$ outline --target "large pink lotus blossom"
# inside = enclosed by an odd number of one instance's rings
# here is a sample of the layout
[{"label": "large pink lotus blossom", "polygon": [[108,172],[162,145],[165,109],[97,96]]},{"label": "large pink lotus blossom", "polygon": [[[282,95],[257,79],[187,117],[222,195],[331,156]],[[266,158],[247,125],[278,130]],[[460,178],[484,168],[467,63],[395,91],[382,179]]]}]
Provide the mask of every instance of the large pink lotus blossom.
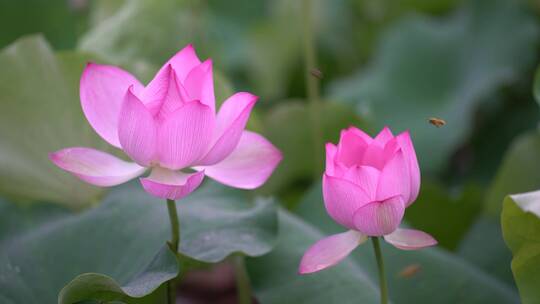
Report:
[{"label": "large pink lotus blossom", "polygon": [[107,153],[90,148],[76,147],[64,149],[50,154],[50,159],[58,166],[90,184],[101,186],[114,186],[140,176],[150,169],[150,175],[139,179],[146,192],[157,197],[175,200],[186,196],[198,187],[206,175],[224,184],[237,188],[250,189],[258,187],[266,181],[282,158],[281,153],[267,140],[259,134],[244,130],[252,109],[257,100],[256,96],[241,91],[226,99],[216,115],[212,64],[211,60],[200,61],[191,44],[172,57],[159,71],[148,85],[144,86],[131,74],[117,67],[90,63],[83,72],[80,83],[80,95],[83,112],[94,130],[108,143],[124,151],[133,162],[127,162]]},{"label": "large pink lotus blossom", "polygon": [[412,250],[432,246],[438,242],[429,235],[419,230],[397,228],[403,219],[405,209],[415,201],[418,195],[420,186],[420,172],[414,148],[409,133],[405,132],[396,136],[386,126],[374,139],[357,128],[352,127],[341,132],[340,143],[336,146],[330,143],[326,144],[326,169],[323,179],[323,193],[325,206],[328,213],[335,221],[350,230],[320,240],[307,250],[301,261],[299,270],[301,274],[315,272],[334,265],[349,255],[350,252],[370,237],[384,236],[385,240],[399,249]]}]

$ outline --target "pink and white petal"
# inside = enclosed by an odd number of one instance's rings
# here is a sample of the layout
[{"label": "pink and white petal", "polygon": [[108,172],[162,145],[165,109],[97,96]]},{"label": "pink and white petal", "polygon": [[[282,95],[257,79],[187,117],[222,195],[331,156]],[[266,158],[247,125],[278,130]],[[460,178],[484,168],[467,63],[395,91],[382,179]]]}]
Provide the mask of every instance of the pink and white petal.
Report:
[{"label": "pink and white petal", "polygon": [[406,206],[408,206],[415,201],[419,194],[421,177],[419,166],[417,158],[413,144],[411,139],[409,131],[406,131],[397,136],[398,142],[400,147],[404,154],[405,158],[408,161],[408,165],[410,177],[410,191],[411,191],[409,199],[406,202]]},{"label": "pink and white petal", "polygon": [[375,201],[376,197],[379,175],[380,177],[380,171],[373,167],[367,166],[355,166],[348,169],[344,176],[344,178],[354,183],[364,190],[364,191],[368,196],[370,201]]},{"label": "pink and white petal", "polygon": [[374,202],[367,204],[356,211],[353,218],[355,229],[369,236],[381,236],[389,234],[396,230],[401,222],[402,221],[405,209],[405,205],[403,200],[399,195],[381,202]]},{"label": "pink and white petal", "polygon": [[78,147],[73,147],[60,150],[49,154],[50,160],[59,167],[86,182],[97,186],[106,187],[121,184],[143,174],[146,169],[134,163],[127,162],[107,153],[90,148]]},{"label": "pink and white petal", "polygon": [[80,96],[82,109],[88,121],[95,131],[106,141],[115,147],[120,148],[120,143],[118,137],[118,119],[121,107],[126,93],[129,87],[132,86],[135,92],[141,91],[143,87],[137,79],[129,73],[119,68],[114,66],[89,63],[85,68],[81,77],[80,84]]},{"label": "pink and white petal", "polygon": [[159,125],[157,145],[158,157],[161,166],[172,170],[176,170],[191,166],[205,154],[211,141],[212,133],[215,123],[214,114],[209,107],[198,101],[192,101],[184,104],[181,108],[170,114],[166,120]]},{"label": "pink and white petal", "polygon": [[351,230],[346,232],[330,236],[320,240],[310,247],[304,254],[301,260],[298,272],[301,274],[306,274],[316,272],[335,265],[337,264],[349,255],[354,249],[367,240],[367,237],[357,231]]},{"label": "pink and white petal", "polygon": [[364,155],[365,151],[371,142],[372,140],[369,136],[362,131],[356,128],[352,127],[351,128],[341,131],[340,140],[338,144],[337,151],[337,162],[349,167],[353,165],[360,165]]},{"label": "pink and white petal", "polygon": [[384,236],[385,240],[397,248],[404,250],[415,250],[437,245],[438,242],[430,235],[424,232],[419,230],[409,229],[403,229],[399,228],[390,234]]},{"label": "pink and white petal", "polygon": [[227,99],[223,104],[220,109],[216,119],[216,126],[214,130],[211,148],[203,159],[199,161],[199,165],[212,165],[218,163],[230,154],[238,144],[249,118],[252,109],[257,101],[258,97],[249,93],[239,92]]},{"label": "pink and white petal", "polygon": [[329,176],[328,174],[324,174],[323,179],[323,194],[325,207],[329,215],[338,223],[348,228],[355,229],[353,218],[354,212],[371,201],[367,193],[357,185],[347,180],[341,178]]},{"label": "pink and white petal", "polygon": [[171,68],[169,78],[167,90],[165,95],[159,107],[159,111],[157,115],[158,120],[162,122],[172,113],[181,107],[187,102],[191,101],[188,96],[187,92],[183,86],[177,78],[175,70]]},{"label": "pink and white petal", "polygon": [[213,113],[215,113],[215,102],[214,87],[213,76],[212,61],[209,59],[207,60],[191,70],[183,82],[182,82],[188,94],[192,100],[200,100],[204,104],[208,106],[212,109]]},{"label": "pink and white petal", "polygon": [[382,146],[384,146],[387,142],[393,138],[394,138],[394,136],[388,126],[385,126],[374,139],[376,141]]},{"label": "pink and white petal", "polygon": [[196,189],[197,189],[204,179],[204,171],[189,174],[170,170],[164,168],[156,167],[151,172],[150,176],[144,178],[140,178],[141,183],[146,192],[156,197],[164,199],[177,200],[187,196]]},{"label": "pink and white petal", "polygon": [[377,201],[382,201],[395,196],[401,196],[406,204],[408,202],[410,195],[410,177],[408,169],[408,164],[404,157],[403,151],[399,150],[390,161],[386,163],[380,174],[378,187],[377,190]]},{"label": "pink and white petal", "polygon": [[133,93],[130,88],[126,95],[124,103],[120,112],[119,120],[118,133],[119,140],[123,150],[129,157],[142,166],[149,166],[155,159],[156,154],[157,132],[157,125],[152,115],[139,99]]},{"label": "pink and white petal", "polygon": [[222,161],[212,166],[199,166],[194,169],[199,170],[205,170],[205,174],[211,178],[223,184],[233,187],[243,189],[253,189],[258,187],[265,183],[281,160],[282,156],[281,152],[266,139],[262,136],[256,133],[248,131],[244,131],[237,146],[229,156]]}]

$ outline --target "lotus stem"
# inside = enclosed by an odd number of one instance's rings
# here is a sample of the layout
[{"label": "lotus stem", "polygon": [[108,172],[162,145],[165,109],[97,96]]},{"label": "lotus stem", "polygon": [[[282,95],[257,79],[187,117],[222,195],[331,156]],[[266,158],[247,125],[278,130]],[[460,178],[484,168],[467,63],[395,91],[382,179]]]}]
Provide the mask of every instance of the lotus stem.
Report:
[{"label": "lotus stem", "polygon": [[375,255],[378,267],[379,276],[380,298],[380,304],[388,304],[388,290],[386,278],[384,270],[384,265],[379,239],[378,237],[371,237],[372,242]]}]

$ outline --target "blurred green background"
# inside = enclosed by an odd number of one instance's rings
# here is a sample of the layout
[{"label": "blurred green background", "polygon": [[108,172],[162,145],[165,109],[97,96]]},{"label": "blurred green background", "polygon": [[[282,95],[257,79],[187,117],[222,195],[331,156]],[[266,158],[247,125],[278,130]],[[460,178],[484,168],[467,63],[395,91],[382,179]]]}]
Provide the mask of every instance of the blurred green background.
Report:
[{"label": "blurred green background", "polygon": [[[540,84],[534,92],[535,73],[540,59],[540,3],[533,1],[503,0],[312,0],[310,12],[306,12],[305,1],[287,0],[68,0],[0,0],[0,116],[0,196],[24,206],[34,206],[33,202],[49,202],[78,212],[98,203],[104,195],[103,190],[82,184],[49,163],[46,153],[68,146],[107,147],[87,125],[79,106],[78,81],[84,65],[88,60],[122,66],[146,82],[169,57],[188,43],[193,43],[200,58],[211,57],[218,72],[215,77],[218,103],[235,91],[249,91],[261,97],[248,127],[264,134],[284,153],[284,160],[266,185],[257,191],[258,195],[276,197],[284,207],[318,229],[326,232],[335,230],[322,208],[320,182],[324,152],[322,142],[337,142],[340,130],[353,124],[373,134],[388,124],[395,133],[410,129],[422,170],[422,187],[419,199],[406,213],[407,224],[433,234],[440,242],[441,251],[427,259],[426,277],[444,270],[466,273],[465,278],[450,273],[441,283],[426,283],[425,277],[417,282],[420,287],[418,294],[396,291],[395,303],[434,303],[418,301],[444,289],[445,282],[450,286],[439,303],[487,303],[489,289],[504,289],[508,298],[500,297],[501,303],[515,302],[517,291],[510,268],[511,254],[503,242],[499,218],[504,197],[509,194],[540,189],[540,136],[538,132]],[[317,69],[321,71],[319,107],[315,112],[307,97],[305,32],[313,34]],[[279,303],[279,299],[268,295],[284,292],[265,288],[268,280],[254,278],[255,288],[264,302]],[[468,281],[483,281],[490,286],[483,294],[463,290]],[[445,119],[446,125],[439,128],[427,122],[430,117]],[[391,287],[397,290],[412,284],[397,280]],[[396,269],[418,261],[411,255],[412,262],[396,262]],[[468,292],[476,296],[460,298],[457,294]],[[272,256],[261,262],[272,266]],[[306,26],[306,14],[311,17],[312,24]],[[249,270],[257,274],[265,269]]]}]

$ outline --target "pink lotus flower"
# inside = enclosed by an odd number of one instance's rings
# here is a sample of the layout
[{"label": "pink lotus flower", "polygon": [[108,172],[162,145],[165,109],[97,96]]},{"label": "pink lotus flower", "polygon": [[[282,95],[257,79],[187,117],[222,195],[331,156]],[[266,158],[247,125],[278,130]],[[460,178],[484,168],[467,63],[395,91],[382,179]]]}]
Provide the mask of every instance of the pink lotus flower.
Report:
[{"label": "pink lotus flower", "polygon": [[374,139],[357,128],[352,127],[341,132],[340,142],[337,147],[329,142],[326,146],[326,169],[323,179],[323,193],[326,210],[335,221],[350,230],[346,232],[330,236],[319,241],[307,250],[301,261],[299,270],[301,274],[315,272],[334,265],[349,255],[350,252],[370,237],[384,236],[385,240],[399,249],[412,250],[435,245],[437,241],[422,231],[398,228],[403,218],[405,209],[415,201],[418,195],[420,186],[420,172],[414,148],[408,131],[394,137],[389,128],[384,128]]},{"label": "pink lotus flower", "polygon": [[147,193],[157,197],[175,200],[186,196],[200,185],[205,175],[229,186],[246,189],[256,188],[265,182],[282,158],[280,152],[267,140],[259,134],[244,130],[251,111],[257,100],[257,96],[242,92],[234,94],[226,100],[216,115],[212,66],[211,59],[201,63],[190,44],[174,56],[160,69],[152,81],[145,87],[131,74],[115,66],[88,64],[82,75],[80,83],[80,96],[83,111],[90,124],[99,135],[110,144],[124,151],[134,162],[127,162],[107,153],[90,148],[74,147],[61,150],[50,154],[50,159],[58,166],[90,184],[101,186],[114,186],[128,181],[143,174],[148,169],[152,170],[150,175],[139,179]]}]

